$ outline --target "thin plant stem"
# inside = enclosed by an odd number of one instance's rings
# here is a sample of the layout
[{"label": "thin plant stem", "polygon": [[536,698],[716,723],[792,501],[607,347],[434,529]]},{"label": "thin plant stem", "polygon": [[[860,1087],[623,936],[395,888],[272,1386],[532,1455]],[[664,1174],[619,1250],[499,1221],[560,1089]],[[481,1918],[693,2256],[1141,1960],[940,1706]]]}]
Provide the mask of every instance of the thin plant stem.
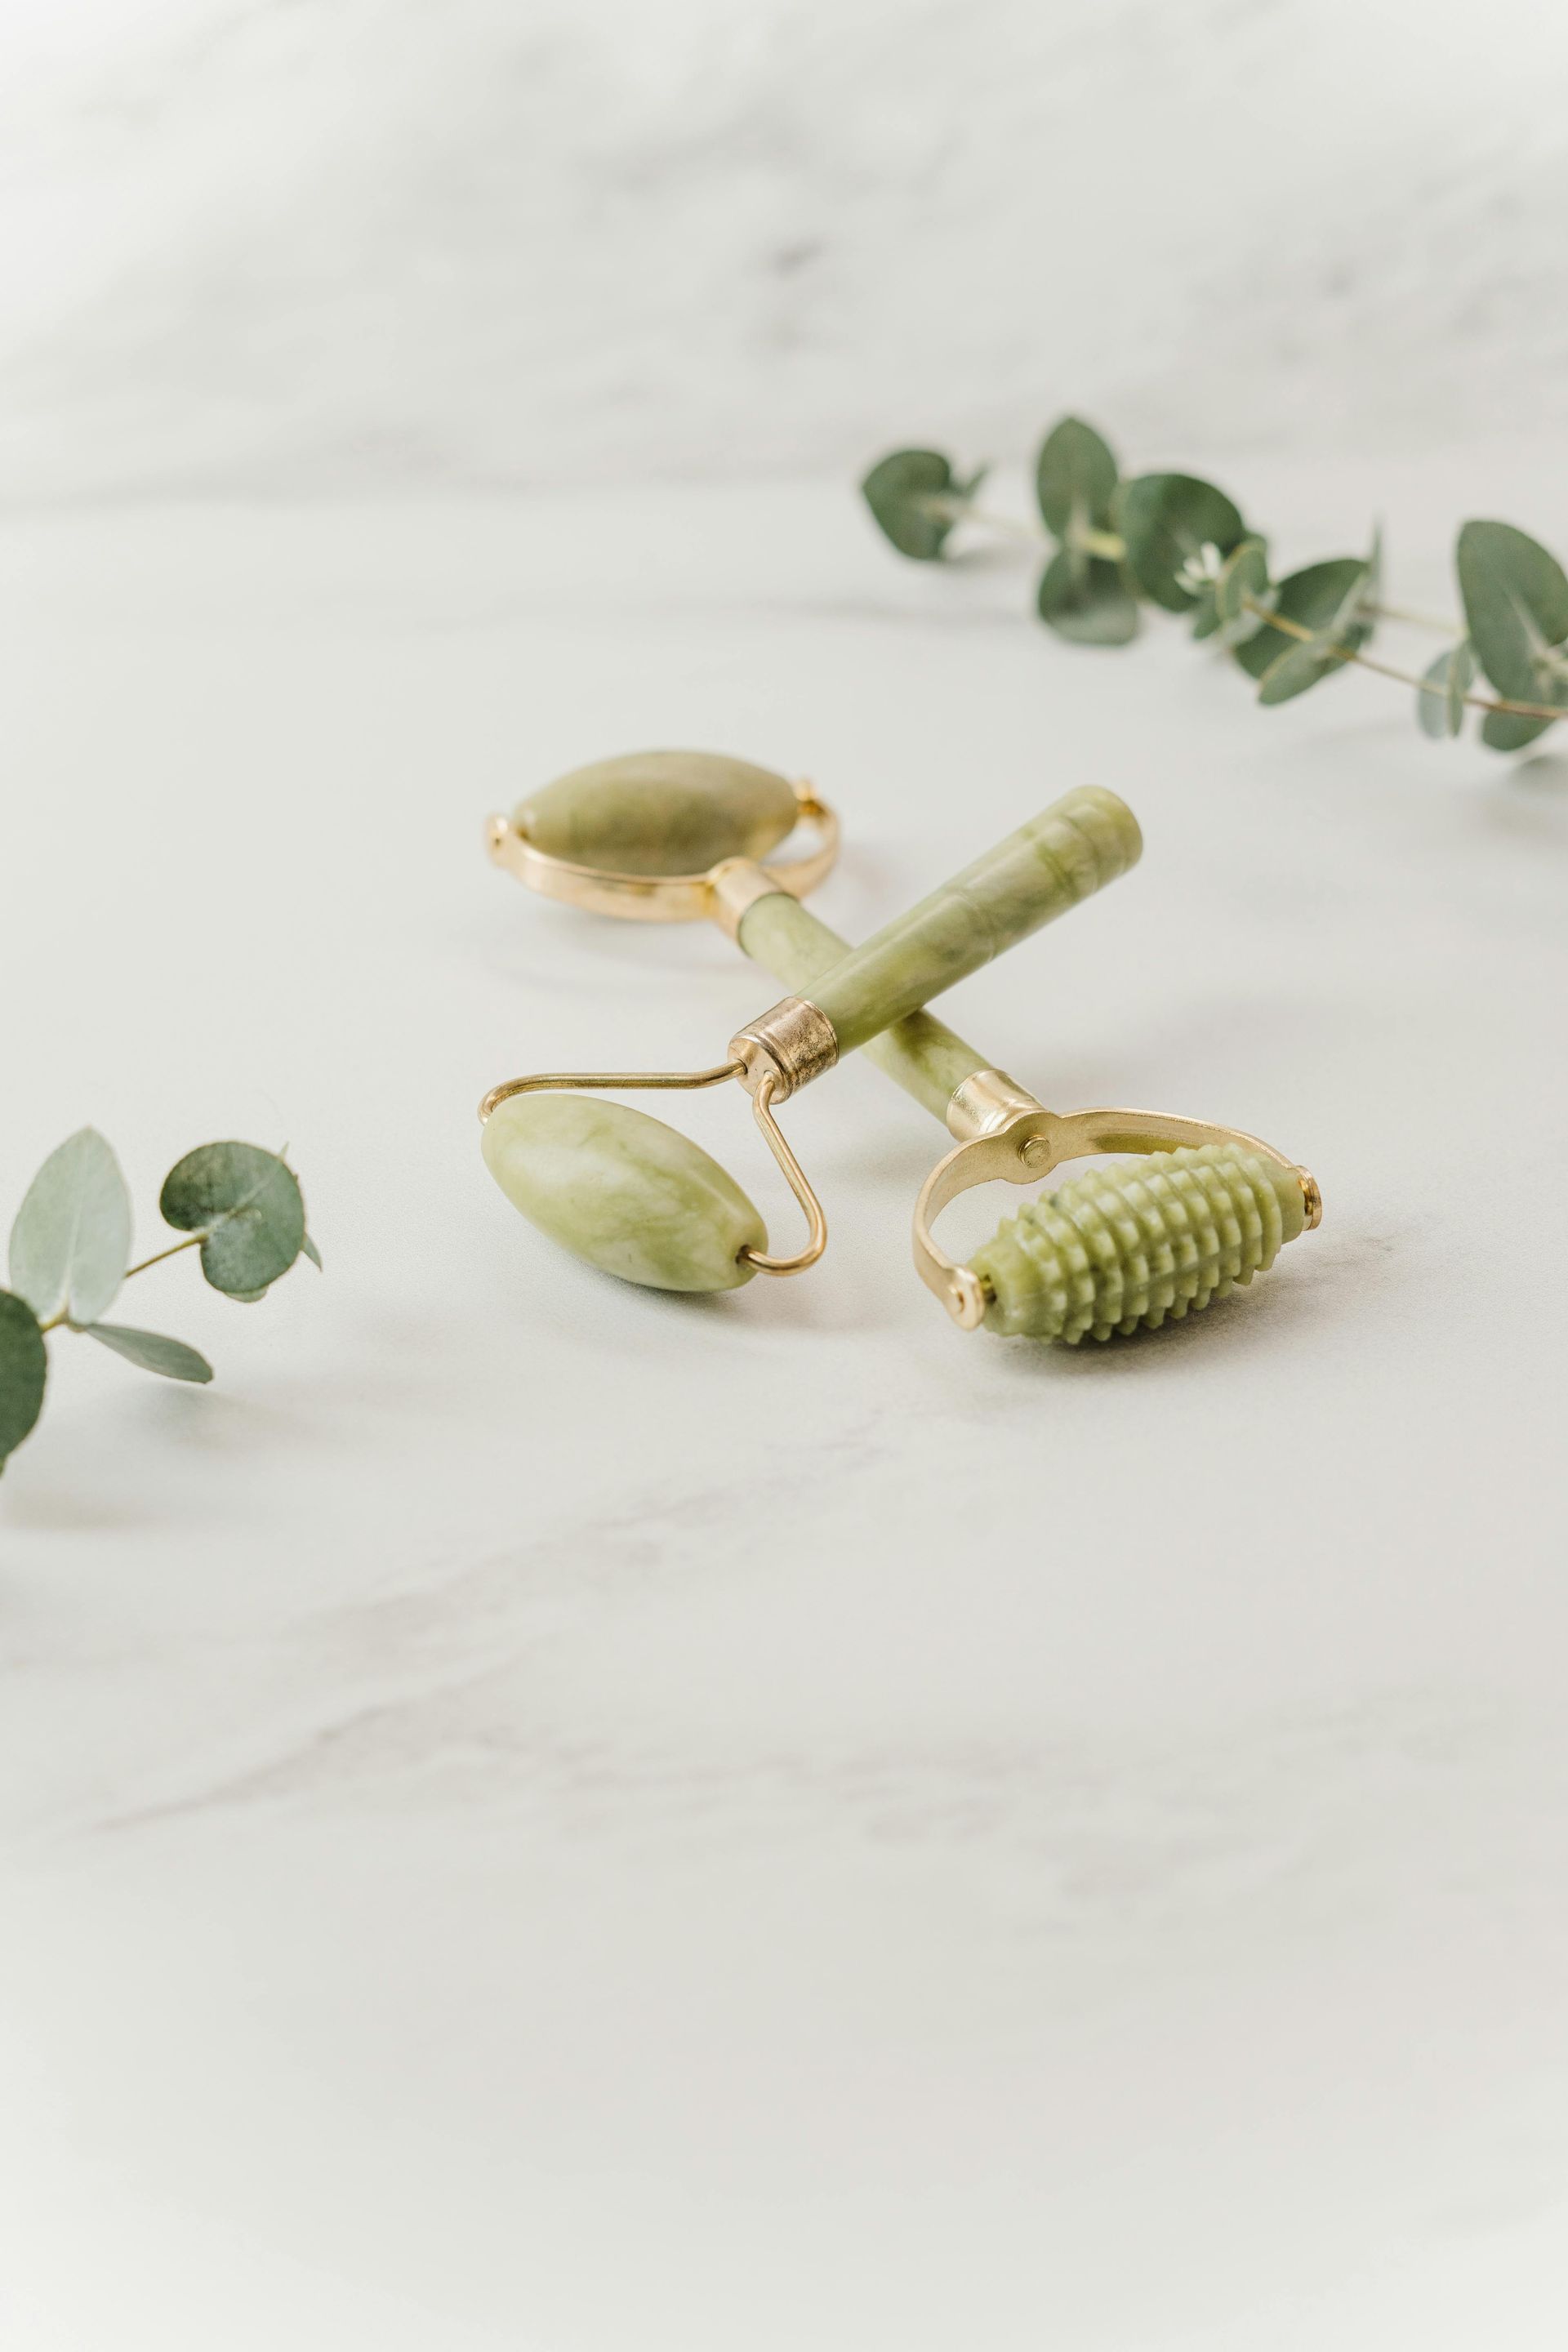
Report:
[{"label": "thin plant stem", "polygon": [[[1052,537],[1039,526],[981,508],[965,499],[936,497],[928,501],[931,510],[953,522],[972,521],[1035,544]],[[1324,647],[1339,661],[1355,665],[1421,693],[1447,697],[1447,687],[1347,647]],[[1557,721],[1568,717],[1567,709],[1467,692],[1460,698],[1466,706],[1485,712]],[[1426,629],[1458,641],[1466,633],[1450,621],[1394,605],[1373,602],[1363,608],[1372,616]],[[1302,644],[1318,643],[1317,632],[1272,612],[1249,597],[1243,607],[1271,627]],[[1090,530],[1078,534],[1078,542],[1088,551],[1116,562],[1125,554],[1124,542],[1118,534]]]},{"label": "thin plant stem", "polygon": [[[193,1234],[177,1243],[127,1269],[121,1279],[126,1281],[171,1257],[199,1244],[209,1236],[205,1229]],[[67,1306],[39,1325],[40,1333],[47,1333],[60,1327],[75,1330],[84,1328],[74,1323]]]},{"label": "thin plant stem", "polygon": [[1368,604],[1364,609],[1376,617],[1423,629],[1458,640],[1466,635],[1466,630],[1452,620],[1380,602]]},{"label": "thin plant stem", "polygon": [[[936,496],[925,501],[931,511],[954,523],[970,521],[1035,545],[1054,543],[1055,535],[1039,523],[1008,516],[963,499]],[[1120,534],[1089,527],[1072,527],[1067,541],[1089,553],[1115,562],[1125,555],[1125,542]]]},{"label": "thin plant stem", "polygon": [[128,1268],[123,1279],[128,1280],[171,1257],[202,1243],[209,1236],[205,1229],[192,1234],[183,1240]]},{"label": "thin plant stem", "polygon": [[[969,521],[1033,543],[1048,542],[1052,537],[1042,526],[1002,514],[965,499],[937,497],[928,501],[931,509],[951,522]],[[1387,603],[1374,602],[1364,608],[1372,616],[1426,630],[1458,640],[1467,634],[1461,625],[1450,619]],[[1089,529],[1073,532],[1072,541],[1089,553],[1114,562],[1125,557],[1125,541],[1115,532]]]},{"label": "thin plant stem", "polygon": [[1048,536],[1042,526],[978,507],[967,499],[933,497],[924,502],[930,511],[952,523],[972,521],[1033,544],[1043,542]]},{"label": "thin plant stem", "polygon": [[[1344,646],[1324,646],[1322,651],[1342,662],[1353,664],[1423,693],[1447,696],[1448,688]],[[1555,721],[1568,716],[1568,709],[1468,693],[1461,698],[1466,706],[1491,713],[1500,713]],[[1251,597],[1244,599],[1242,607],[1276,630],[1302,644],[1319,644],[1318,632],[1268,610]]]}]

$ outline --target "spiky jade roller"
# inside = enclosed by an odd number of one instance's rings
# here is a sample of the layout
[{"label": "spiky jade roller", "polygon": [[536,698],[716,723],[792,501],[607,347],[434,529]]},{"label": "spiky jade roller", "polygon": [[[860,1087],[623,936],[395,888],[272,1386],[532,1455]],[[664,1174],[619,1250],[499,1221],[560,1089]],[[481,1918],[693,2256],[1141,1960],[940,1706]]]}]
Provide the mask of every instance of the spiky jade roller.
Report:
[{"label": "spiky jade roller", "polygon": [[[851,950],[798,901],[832,866],[837,822],[813,792],[758,768],[710,754],[666,752],[607,761],[562,778],[487,830],[491,855],[534,888],[598,910],[659,921],[710,916],[794,993],[735,1034],[725,1061],[696,1073],[543,1074],[493,1087],[481,1105],[484,1155],[499,1183],[526,1217],[595,1265],[646,1286],[687,1290],[733,1288],[757,1272],[796,1273],[820,1257],[827,1236],[822,1211],[773,1117],[772,1106],[858,1049],[949,1126],[958,1142],[921,1188],[913,1223],[916,1267],[961,1326],[1074,1343],[1178,1318],[1247,1283],[1321,1213],[1314,1180],[1272,1147],[1230,1128],[1128,1109],[1055,1115],[923,1009],[925,1002],[1129,869],[1142,849],[1136,821],[1116,795],[1089,787],[1069,793],[858,950]],[[734,1077],[752,1094],[756,1118],[808,1218],[808,1243],[791,1258],[770,1256],[762,1216],[721,1166],[679,1131],[622,1106],[582,1098],[575,1089],[711,1087]],[[958,1193],[992,1180],[1029,1182],[1070,1158],[1121,1151],[1139,1159],[1100,1168],[1021,1209],[966,1265],[955,1265],[932,1237],[932,1222]],[[761,864],[801,819],[818,828],[818,847],[792,865]]]}]

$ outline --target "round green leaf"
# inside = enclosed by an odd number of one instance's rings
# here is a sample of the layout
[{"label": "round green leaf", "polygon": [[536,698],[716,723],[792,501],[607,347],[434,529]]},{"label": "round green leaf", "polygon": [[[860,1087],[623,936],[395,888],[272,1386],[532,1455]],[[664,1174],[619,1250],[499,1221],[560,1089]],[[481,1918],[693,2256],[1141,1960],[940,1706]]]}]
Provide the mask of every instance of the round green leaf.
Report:
[{"label": "round green leaf", "polygon": [[1216,634],[1223,625],[1218,610],[1216,593],[1217,581],[1205,579],[1194,602],[1192,632],[1194,641],[1203,641]]},{"label": "round green leaf", "polygon": [[1308,690],[1342,666],[1342,657],[1334,651],[1299,642],[1276,657],[1262,675],[1258,698],[1260,704],[1270,707],[1287,701]]},{"label": "round green leaf", "polygon": [[[1510,525],[1494,520],[1468,520],[1462,528],[1457,548],[1458,572],[1468,634],[1480,665],[1500,694],[1510,698],[1568,708],[1568,574],[1542,545]],[[1551,721],[1531,722],[1537,733]]]},{"label": "round green leaf", "polygon": [[1044,521],[1059,541],[1068,541],[1084,529],[1109,530],[1119,476],[1117,461],[1109,446],[1092,427],[1070,415],[1059,421],[1041,446],[1037,463],[1037,496]]},{"label": "round green leaf", "polygon": [[880,529],[899,551],[916,561],[938,560],[956,518],[955,508],[972,496],[983,475],[978,472],[964,482],[955,477],[947,456],[930,450],[908,449],[890,453],[871,468],[861,483],[862,495]]},{"label": "round green leaf", "polygon": [[203,1234],[201,1258],[205,1277],[217,1289],[240,1297],[264,1289],[289,1268],[304,1245],[305,1214],[298,1180],[282,1158],[246,1142],[227,1141],[200,1147],[181,1160],[165,1180],[159,1204],[166,1223],[179,1230]]},{"label": "round green leaf", "polygon": [[1138,604],[1118,565],[1105,559],[1085,556],[1079,549],[1062,547],[1041,576],[1037,600],[1039,617],[1064,637],[1082,645],[1121,646],[1132,640],[1139,628]]},{"label": "round green leaf", "polygon": [[43,1322],[63,1314],[73,1322],[95,1321],[114,1299],[129,1262],[132,1234],[131,1198],[114,1153],[105,1139],[93,1129],[84,1127],[56,1150],[38,1171],[22,1203],[10,1234],[9,1266],[11,1284]]},{"label": "round green leaf", "polygon": [[1363,559],[1329,559],[1289,575],[1276,590],[1273,607],[1275,614],[1313,633],[1310,644],[1264,620],[1255,634],[1233,649],[1238,665],[1259,682],[1283,663],[1272,691],[1258,699],[1271,703],[1289,699],[1342,667],[1345,656],[1361,648],[1372,626],[1363,611],[1368,568]]},{"label": "round green leaf", "polygon": [[1513,751],[1523,748],[1534,740],[1555,722],[1549,718],[1531,718],[1510,712],[1489,712],[1484,719],[1481,730],[1481,740],[1488,747],[1502,751]]},{"label": "round green leaf", "polygon": [[1266,542],[1254,535],[1244,539],[1226,559],[1215,585],[1215,604],[1220,625],[1257,625],[1251,605],[1269,603],[1271,596]]},{"label": "round green leaf", "polygon": [[1241,515],[1228,497],[1210,483],[1180,474],[1151,474],[1121,484],[1114,504],[1115,521],[1124,540],[1127,562],[1142,593],[1170,611],[1186,612],[1196,603],[1205,582],[1215,579],[1225,559],[1247,534]]},{"label": "round green leaf", "polygon": [[1468,640],[1444,649],[1425,672],[1423,685],[1416,695],[1416,716],[1423,731],[1438,740],[1458,736],[1463,723],[1466,694],[1474,677],[1474,660]]},{"label": "round green leaf", "polygon": [[26,1299],[8,1291],[0,1291],[0,1465],[32,1431],[41,1410],[47,1374],[47,1349],[37,1318]]},{"label": "round green leaf", "polygon": [[[1259,624],[1250,606],[1258,603],[1272,607],[1273,593],[1268,582],[1266,542],[1253,537],[1244,541],[1220,566],[1215,576],[1205,579],[1194,602],[1192,635],[1199,642],[1224,631],[1228,645],[1248,636]],[[1246,559],[1239,578],[1231,569],[1240,557]]]},{"label": "round green leaf", "polygon": [[133,1328],[99,1323],[84,1327],[86,1334],[136,1365],[164,1377],[204,1385],[214,1378],[211,1364],[197,1351],[174,1339]]}]

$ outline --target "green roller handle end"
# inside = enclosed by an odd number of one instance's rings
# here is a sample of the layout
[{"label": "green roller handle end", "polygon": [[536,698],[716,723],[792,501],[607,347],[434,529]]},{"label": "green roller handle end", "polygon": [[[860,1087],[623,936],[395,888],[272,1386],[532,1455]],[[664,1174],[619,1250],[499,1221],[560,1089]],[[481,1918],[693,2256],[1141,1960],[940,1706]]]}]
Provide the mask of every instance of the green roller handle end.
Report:
[{"label": "green roller handle end", "polygon": [[1270,1267],[1283,1246],[1307,1227],[1306,1202],[1297,1171],[1237,1146],[1222,1144],[1155,1154],[1101,1166],[1022,1207],[969,1262],[990,1293],[984,1327],[995,1333],[1076,1344],[1158,1327],[1205,1307]]},{"label": "green roller handle end", "polygon": [[1141,854],[1142,837],[1133,814],[1113,793],[1086,786],[1069,793],[1022,826],[843,960],[812,987],[812,1000],[833,1024],[841,1055],[856,1049],[1130,869]]}]

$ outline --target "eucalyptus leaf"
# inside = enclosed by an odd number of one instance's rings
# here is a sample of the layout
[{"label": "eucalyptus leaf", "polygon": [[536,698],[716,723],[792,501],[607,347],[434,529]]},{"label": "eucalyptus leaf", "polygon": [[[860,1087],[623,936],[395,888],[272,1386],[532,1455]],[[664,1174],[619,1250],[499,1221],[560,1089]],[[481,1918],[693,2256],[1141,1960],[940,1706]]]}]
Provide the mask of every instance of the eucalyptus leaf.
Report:
[{"label": "eucalyptus leaf", "polygon": [[1222,626],[1217,605],[1217,573],[1204,580],[1198,591],[1193,608],[1192,635],[1194,641],[1204,641],[1214,635]]},{"label": "eucalyptus leaf", "polygon": [[165,1222],[177,1230],[202,1234],[201,1260],[205,1277],[216,1288],[239,1297],[261,1292],[290,1267],[305,1244],[305,1213],[298,1180],[281,1157],[245,1142],[226,1141],[202,1146],[182,1159],[165,1180],[159,1204]]},{"label": "eucalyptus leaf", "polygon": [[939,451],[907,449],[890,453],[871,468],[861,483],[861,491],[878,525],[898,551],[915,561],[938,561],[956,518],[955,509],[974,493],[984,469],[963,481],[955,477],[948,457]]},{"label": "eucalyptus leaf", "polygon": [[214,1377],[211,1365],[198,1351],[172,1338],[130,1327],[97,1323],[82,1327],[86,1334],[141,1368],[168,1378],[195,1383],[208,1383]]},{"label": "eucalyptus leaf", "polygon": [[1258,698],[1260,704],[1270,707],[1285,702],[1311,688],[1343,666],[1342,659],[1336,652],[1320,646],[1296,642],[1276,657],[1262,674]]},{"label": "eucalyptus leaf", "polygon": [[110,1146],[95,1129],[84,1127],[51,1153],[33,1180],[13,1225],[9,1244],[9,1276],[15,1291],[26,1298],[41,1322],[63,1315],[74,1323],[96,1320],[116,1296],[130,1259],[132,1213],[127,1186]]},{"label": "eucalyptus leaf", "polygon": [[1250,607],[1272,602],[1266,542],[1251,535],[1241,541],[1226,558],[1215,586],[1215,601],[1218,622],[1225,626],[1238,626],[1244,623],[1256,625],[1258,618]]},{"label": "eucalyptus leaf", "polygon": [[26,1298],[9,1291],[0,1291],[0,1465],[32,1431],[41,1411],[47,1375],[47,1349],[36,1314]]},{"label": "eucalyptus leaf", "polygon": [[1425,733],[1437,740],[1458,736],[1461,730],[1465,709],[1465,696],[1474,677],[1475,665],[1468,640],[1462,640],[1440,653],[1425,672],[1423,685],[1416,694],[1416,717]]},{"label": "eucalyptus leaf", "polygon": [[[1468,635],[1482,669],[1501,696],[1509,698],[1568,708],[1568,655],[1563,651],[1568,636],[1568,574],[1542,545],[1509,524],[1493,520],[1469,520],[1461,528],[1457,549],[1458,573]],[[1540,733],[1550,719],[1531,723],[1532,733]]]},{"label": "eucalyptus leaf", "polygon": [[1062,547],[1041,576],[1036,603],[1040,618],[1062,636],[1078,643],[1104,646],[1121,646],[1132,640],[1139,629],[1138,605],[1119,565],[1104,558],[1085,556],[1079,549]]},{"label": "eucalyptus leaf", "polygon": [[1085,529],[1110,530],[1119,475],[1118,462],[1108,445],[1093,428],[1074,416],[1061,418],[1042,445],[1037,462],[1037,495],[1043,520],[1058,541],[1069,541]]},{"label": "eucalyptus leaf", "polygon": [[1555,722],[1549,718],[1529,717],[1510,712],[1492,711],[1486,714],[1481,730],[1481,740],[1488,747],[1502,751],[1513,751],[1523,748],[1534,740]]},{"label": "eucalyptus leaf", "polygon": [[[1212,482],[1180,473],[1158,473],[1119,481],[1115,454],[1097,429],[1071,415],[1054,425],[1036,456],[1036,489],[1041,515],[1068,561],[1052,561],[1036,584],[1039,616],[1064,636],[1094,644],[1122,644],[1134,631],[1127,601],[1146,595],[1170,611],[1190,614],[1194,637],[1217,637],[1257,684],[1265,705],[1292,699],[1358,657],[1384,614],[1382,527],[1374,528],[1367,555],[1312,564],[1273,586],[1263,541],[1247,533],[1235,503]],[[1537,740],[1568,709],[1568,572],[1541,542],[1501,520],[1475,519],[1463,525],[1455,552],[1468,635],[1465,646],[1439,656],[1420,682],[1415,716],[1426,732],[1442,738],[1461,731],[1468,700],[1483,702],[1482,741],[1498,751],[1515,751]],[[968,504],[975,483],[959,481],[942,453],[911,448],[886,456],[860,486],[882,530],[903,552],[925,561],[940,556],[952,525],[963,516],[987,520]],[[1468,693],[1483,672],[1506,709]]]},{"label": "eucalyptus leaf", "polygon": [[1199,478],[1173,473],[1146,475],[1121,484],[1114,503],[1115,522],[1124,540],[1127,563],[1142,591],[1168,610],[1185,613],[1194,605],[1205,579],[1214,580],[1226,558],[1247,533],[1239,511],[1225,492]]},{"label": "eucalyptus leaf", "polygon": [[[1267,620],[1260,622],[1255,634],[1237,644],[1232,649],[1235,660],[1254,680],[1260,680],[1267,669],[1292,646],[1301,643],[1285,631],[1274,628]],[[1279,595],[1277,591],[1274,606],[1278,610]],[[1287,613],[1286,618],[1296,617]]]},{"label": "eucalyptus leaf", "polygon": [[[1193,611],[1192,635],[1194,641],[1205,641],[1224,631],[1227,643],[1233,643],[1250,634],[1257,624],[1255,616],[1245,610],[1237,618],[1228,618],[1220,604],[1220,587],[1226,565],[1222,565],[1217,575],[1205,579],[1199,590]],[[1265,592],[1260,601],[1272,603],[1267,588],[1267,576],[1265,568]],[[1257,541],[1242,541],[1242,547],[1262,544]]]},{"label": "eucalyptus leaf", "polygon": [[1269,705],[1290,699],[1344,666],[1345,657],[1363,645],[1371,625],[1363,609],[1369,566],[1363,558],[1327,559],[1292,573],[1278,585],[1273,610],[1276,616],[1311,631],[1310,643],[1263,621],[1255,635],[1235,647],[1235,657],[1244,671],[1260,681],[1259,701]]},{"label": "eucalyptus leaf", "polygon": [[310,1234],[307,1232],[301,1243],[301,1252],[320,1271],[323,1270],[323,1263],[318,1247]]}]

